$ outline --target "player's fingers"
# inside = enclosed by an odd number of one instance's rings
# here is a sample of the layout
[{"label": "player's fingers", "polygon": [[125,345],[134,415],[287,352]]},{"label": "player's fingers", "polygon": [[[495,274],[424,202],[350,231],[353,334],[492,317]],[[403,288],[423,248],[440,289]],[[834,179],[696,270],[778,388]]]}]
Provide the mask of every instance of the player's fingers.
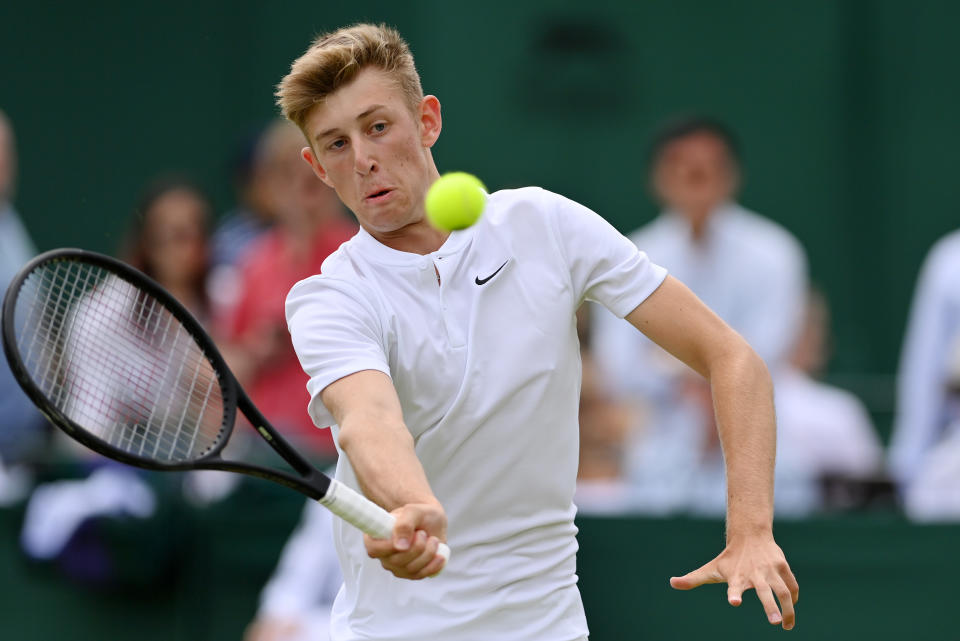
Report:
[{"label": "player's fingers", "polygon": [[381,559],[383,566],[400,578],[414,578],[419,571],[432,560],[432,555],[427,553],[428,541],[429,537],[424,531],[420,530],[414,534],[407,550],[397,552]]},{"label": "player's fingers", "polygon": [[435,538],[429,536],[425,531],[420,530],[416,533],[414,541],[410,551],[417,553],[411,556],[404,565],[404,571],[413,578],[421,578],[418,575],[422,569],[431,562],[436,554],[436,543],[432,544],[432,550],[430,539]]},{"label": "player's fingers", "polygon": [[395,522],[392,539],[393,547],[398,550],[407,550],[410,546],[416,531],[416,525],[417,516],[412,510],[394,510]]},{"label": "player's fingers", "polygon": [[393,553],[386,557],[389,563],[396,567],[403,567],[409,564],[423,553],[426,543],[426,533],[422,531],[416,531],[413,535],[408,543],[408,547],[404,550],[400,550],[394,549]]},{"label": "player's fingers", "polygon": [[756,593],[762,604],[768,620],[771,624],[775,625],[780,624],[783,620],[770,586],[764,581],[755,581],[754,586]]},{"label": "player's fingers", "polygon": [[[433,558],[421,572],[424,577],[431,577],[440,573],[444,568],[447,562],[446,558],[438,553],[435,553]],[[439,539],[436,539],[438,549],[439,547]]]},{"label": "player's fingers", "polygon": [[715,562],[711,562],[683,576],[670,578],[670,583],[673,588],[681,590],[687,590],[692,589],[704,584],[721,582],[723,578],[716,569]]},{"label": "player's fingers", "polygon": [[736,607],[740,606],[742,602],[742,594],[745,589],[743,585],[738,582],[731,582],[728,587],[727,593],[728,603],[733,606]]},{"label": "player's fingers", "polygon": [[795,613],[792,596],[791,592],[783,580],[778,577],[771,581],[771,586],[778,599],[782,613],[783,629],[788,630],[793,629],[795,622]]},{"label": "player's fingers", "polygon": [[394,545],[393,538],[381,539],[373,538],[365,534],[364,537],[364,544],[370,557],[381,559],[399,552]]},{"label": "player's fingers", "polygon": [[793,604],[797,604],[799,597],[799,585],[794,575],[788,565],[785,564],[785,567],[780,570],[780,575],[791,595],[791,600]]},{"label": "player's fingers", "polygon": [[[414,561],[407,566],[415,575],[411,578],[418,579],[426,578],[435,574],[442,568],[443,558],[438,556],[437,551],[439,544],[439,539],[430,535],[427,539],[424,553]],[[437,565],[435,561],[440,558],[440,566],[437,570],[432,569]]]},{"label": "player's fingers", "polygon": [[364,533],[364,542],[367,553],[371,558],[383,558],[396,552],[392,539],[376,539]]}]

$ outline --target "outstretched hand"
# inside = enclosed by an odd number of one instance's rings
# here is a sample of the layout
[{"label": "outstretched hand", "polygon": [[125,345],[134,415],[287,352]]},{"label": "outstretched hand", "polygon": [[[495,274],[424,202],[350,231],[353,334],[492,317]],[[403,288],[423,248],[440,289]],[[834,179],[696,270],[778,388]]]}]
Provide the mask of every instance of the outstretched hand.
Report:
[{"label": "outstretched hand", "polygon": [[729,542],[721,554],[703,566],[681,577],[672,577],[669,582],[674,589],[689,590],[704,584],[724,582],[728,584],[727,594],[728,602],[735,607],[741,605],[743,592],[753,588],[764,607],[768,620],[773,625],[782,624],[785,630],[793,629],[795,622],[794,605],[798,602],[799,587],[782,551],[769,533],[761,536],[747,537]]}]

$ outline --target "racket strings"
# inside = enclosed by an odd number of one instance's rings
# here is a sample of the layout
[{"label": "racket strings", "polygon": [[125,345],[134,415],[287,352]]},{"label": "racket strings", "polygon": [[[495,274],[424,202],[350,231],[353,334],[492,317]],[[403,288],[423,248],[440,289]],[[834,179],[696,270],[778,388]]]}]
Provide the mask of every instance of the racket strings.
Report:
[{"label": "racket strings", "polygon": [[42,265],[25,280],[16,301],[17,344],[25,366],[34,382],[60,412],[89,433],[127,453],[164,462],[186,462],[205,455],[223,439],[224,405],[219,379],[211,363],[186,329],[159,301],[106,269],[82,262],[58,261]]}]

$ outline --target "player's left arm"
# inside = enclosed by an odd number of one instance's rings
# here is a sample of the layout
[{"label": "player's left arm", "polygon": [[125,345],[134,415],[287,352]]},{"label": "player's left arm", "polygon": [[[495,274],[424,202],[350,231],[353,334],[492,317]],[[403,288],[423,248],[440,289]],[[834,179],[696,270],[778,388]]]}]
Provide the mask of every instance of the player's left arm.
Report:
[{"label": "player's left arm", "polygon": [[727,325],[678,280],[669,276],[648,298],[627,315],[626,319],[649,338],[706,378],[711,386],[718,430],[723,449],[727,473],[727,544],[722,553],[710,562],[684,576],[671,578],[673,588],[686,590],[708,583],[727,582],[729,604],[739,606],[744,590],[754,587],[770,622],[791,630],[795,622],[794,606],[798,598],[798,584],[772,534],[775,449],[776,434],[772,381],[764,363],[743,338]]}]

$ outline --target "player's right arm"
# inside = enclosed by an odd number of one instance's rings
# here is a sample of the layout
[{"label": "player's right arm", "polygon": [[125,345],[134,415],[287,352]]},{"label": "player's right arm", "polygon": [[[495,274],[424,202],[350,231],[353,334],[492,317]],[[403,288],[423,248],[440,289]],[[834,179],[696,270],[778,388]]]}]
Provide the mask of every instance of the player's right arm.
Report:
[{"label": "player's right arm", "polygon": [[339,426],[338,443],[347,456],[365,495],[392,513],[396,519],[392,540],[375,540],[365,534],[365,543],[369,556],[379,559],[384,568],[401,578],[416,579],[432,576],[442,569],[444,561],[437,553],[439,542],[446,540],[446,515],[440,503],[434,495],[414,449],[414,441],[404,422],[398,397],[389,377],[380,371],[364,370],[344,377],[328,385],[320,394],[320,398]]}]

